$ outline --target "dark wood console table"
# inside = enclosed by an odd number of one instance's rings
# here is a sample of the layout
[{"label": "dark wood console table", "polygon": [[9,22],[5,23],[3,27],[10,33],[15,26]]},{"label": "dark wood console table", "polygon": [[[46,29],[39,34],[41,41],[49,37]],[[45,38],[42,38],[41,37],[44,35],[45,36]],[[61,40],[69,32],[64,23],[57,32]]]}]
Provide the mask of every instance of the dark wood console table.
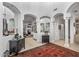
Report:
[{"label": "dark wood console table", "polygon": [[25,38],[21,38],[23,39],[14,40],[10,40],[9,43],[9,48],[10,54],[15,53],[17,54],[22,48],[25,48]]},{"label": "dark wood console table", "polygon": [[49,43],[49,35],[42,35],[42,43]]}]

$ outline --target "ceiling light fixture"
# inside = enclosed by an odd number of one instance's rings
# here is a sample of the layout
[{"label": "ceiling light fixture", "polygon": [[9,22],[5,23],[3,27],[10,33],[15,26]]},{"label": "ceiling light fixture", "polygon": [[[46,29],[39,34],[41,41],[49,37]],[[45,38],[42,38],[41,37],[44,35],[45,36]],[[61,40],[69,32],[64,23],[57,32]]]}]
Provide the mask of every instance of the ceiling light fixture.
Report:
[{"label": "ceiling light fixture", "polygon": [[57,11],[57,8],[55,8],[54,11]]}]

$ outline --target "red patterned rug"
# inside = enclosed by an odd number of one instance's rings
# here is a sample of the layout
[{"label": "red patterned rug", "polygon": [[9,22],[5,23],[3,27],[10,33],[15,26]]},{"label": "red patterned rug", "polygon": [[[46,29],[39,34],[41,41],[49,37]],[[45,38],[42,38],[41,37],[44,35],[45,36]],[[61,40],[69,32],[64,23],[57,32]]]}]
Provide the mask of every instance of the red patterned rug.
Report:
[{"label": "red patterned rug", "polygon": [[16,56],[14,57],[79,57],[79,52],[73,51],[69,49],[59,46],[55,44],[49,43],[48,43],[44,45],[33,49],[27,50],[29,51],[25,51],[20,53]]}]

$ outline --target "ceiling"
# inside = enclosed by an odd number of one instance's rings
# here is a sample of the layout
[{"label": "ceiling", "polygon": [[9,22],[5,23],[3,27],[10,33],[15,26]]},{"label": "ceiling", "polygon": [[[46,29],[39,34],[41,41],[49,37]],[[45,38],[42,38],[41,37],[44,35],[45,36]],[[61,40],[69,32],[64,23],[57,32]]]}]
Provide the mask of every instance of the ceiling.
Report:
[{"label": "ceiling", "polygon": [[[52,14],[56,13],[56,12],[61,12],[61,13],[64,12],[67,6],[70,4],[71,2],[8,2],[14,5],[14,6],[16,6],[16,8],[18,8],[18,10],[20,10],[20,12],[24,15],[26,14],[31,14],[37,17],[42,17],[42,16],[49,16],[49,17],[52,17]],[[25,22],[32,22],[33,20],[29,18],[28,20],[26,17],[24,17],[24,20],[26,20]],[[28,21],[29,20],[29,21]]]},{"label": "ceiling", "polygon": [[10,2],[17,7],[21,12],[21,13],[25,14],[30,13],[37,15],[41,16],[39,17],[46,16],[50,16],[51,17],[54,12],[54,11],[57,7],[57,10],[55,11],[60,12],[58,11],[63,12],[65,9],[71,2]]},{"label": "ceiling", "polygon": [[29,14],[25,14],[24,17],[24,21],[22,22],[27,23],[33,23],[31,22],[36,21],[36,17],[33,15]]}]

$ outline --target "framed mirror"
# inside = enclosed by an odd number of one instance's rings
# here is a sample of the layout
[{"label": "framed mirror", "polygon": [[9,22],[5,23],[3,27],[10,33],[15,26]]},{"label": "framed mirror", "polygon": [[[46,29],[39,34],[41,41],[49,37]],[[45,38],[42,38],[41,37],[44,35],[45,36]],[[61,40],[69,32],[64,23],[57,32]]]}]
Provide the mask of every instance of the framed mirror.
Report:
[{"label": "framed mirror", "polygon": [[10,18],[12,19],[9,19],[8,28],[9,35],[11,35],[15,33],[15,23],[14,18]]}]

